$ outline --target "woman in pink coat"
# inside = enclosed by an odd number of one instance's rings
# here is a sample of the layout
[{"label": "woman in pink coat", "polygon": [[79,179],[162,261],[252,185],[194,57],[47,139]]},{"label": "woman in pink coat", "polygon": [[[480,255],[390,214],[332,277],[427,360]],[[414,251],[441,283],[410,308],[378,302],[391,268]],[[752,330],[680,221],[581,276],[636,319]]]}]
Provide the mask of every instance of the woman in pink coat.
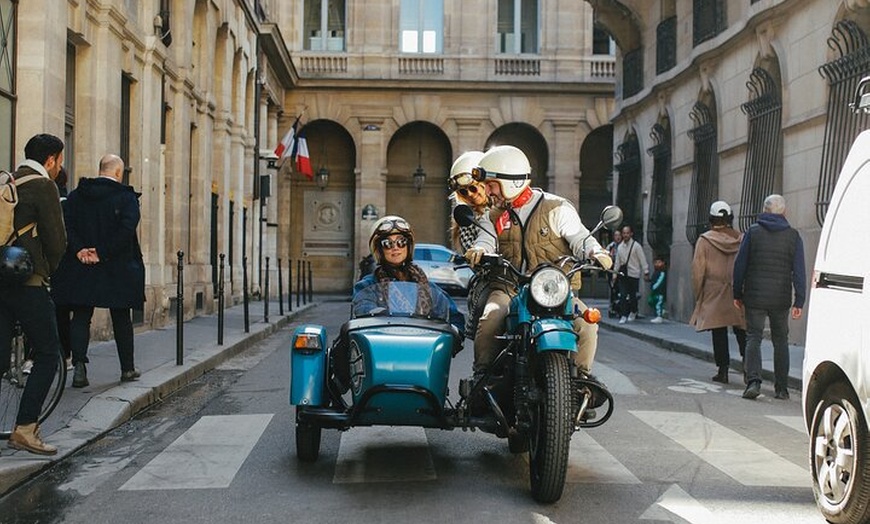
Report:
[{"label": "woman in pink coat", "polygon": [[732,275],[735,259],[741,242],[742,234],[732,228],[733,214],[729,205],[722,200],[712,203],[710,210],[710,219],[711,229],[700,236],[695,246],[692,270],[692,280],[696,304],[690,322],[699,331],[711,330],[715,362],[719,371],[712,377],[713,381],[727,384],[730,356],[727,328],[731,326],[737,339],[741,358],[744,354],[746,341],[745,320],[742,311],[734,306],[732,290]]}]

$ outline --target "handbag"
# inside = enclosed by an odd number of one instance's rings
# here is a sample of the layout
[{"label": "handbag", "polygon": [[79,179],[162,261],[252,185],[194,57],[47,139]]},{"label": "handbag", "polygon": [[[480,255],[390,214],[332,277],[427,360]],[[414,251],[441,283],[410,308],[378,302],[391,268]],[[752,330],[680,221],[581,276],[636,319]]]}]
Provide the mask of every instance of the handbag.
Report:
[{"label": "handbag", "polygon": [[626,260],[626,263],[619,266],[618,273],[621,275],[627,276],[628,266],[628,261],[630,260],[631,254],[635,244],[635,243],[632,239],[632,243]]}]

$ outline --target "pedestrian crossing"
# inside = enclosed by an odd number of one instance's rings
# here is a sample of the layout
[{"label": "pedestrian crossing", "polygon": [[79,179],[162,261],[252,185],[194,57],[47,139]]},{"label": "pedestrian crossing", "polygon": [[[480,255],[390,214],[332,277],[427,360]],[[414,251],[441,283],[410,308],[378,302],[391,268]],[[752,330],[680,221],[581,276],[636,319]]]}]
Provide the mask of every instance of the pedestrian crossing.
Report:
[{"label": "pedestrian crossing", "polygon": [[[266,430],[273,414],[212,416],[203,417],[121,486],[120,490],[126,491],[228,488],[239,470]],[[686,450],[743,486],[794,487],[810,487],[810,479],[806,466],[795,464],[744,435],[700,413],[631,410],[626,413],[640,423],[638,432],[646,427],[665,437],[672,451]],[[334,460],[332,484],[355,484],[397,482],[428,482],[439,480],[439,471],[432,457],[426,429],[414,427],[360,427],[339,433],[338,451],[334,458],[322,455],[320,461]],[[568,484],[640,485],[644,483],[643,477],[632,471],[632,464],[620,459],[619,439],[605,429],[597,429],[592,432],[579,431],[572,436],[567,477]],[[801,417],[769,417],[793,431],[804,432]],[[324,439],[337,433],[325,430]],[[463,434],[457,432],[454,438],[461,439]],[[293,427],[280,429],[290,433]]]}]

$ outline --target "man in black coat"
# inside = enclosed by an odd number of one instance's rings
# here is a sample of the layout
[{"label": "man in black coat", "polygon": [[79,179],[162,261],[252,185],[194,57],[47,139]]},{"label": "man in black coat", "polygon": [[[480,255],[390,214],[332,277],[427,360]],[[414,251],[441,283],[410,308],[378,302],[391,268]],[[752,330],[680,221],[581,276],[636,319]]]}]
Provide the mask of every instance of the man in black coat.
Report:
[{"label": "man in black coat", "polygon": [[53,296],[58,304],[71,306],[73,313],[70,330],[74,369],[73,387],[84,387],[88,385],[86,365],[92,315],[95,307],[109,308],[115,340],[120,362],[122,382],[135,380],[141,375],[134,365],[133,329],[130,309],[141,309],[144,301],[144,265],[136,231],[140,218],[138,195],[133,188],[122,183],[124,163],[117,155],[107,154],[100,160],[100,174],[99,178],[83,179],[67,198],[64,213],[68,239],[68,248],[61,266],[52,278]]}]

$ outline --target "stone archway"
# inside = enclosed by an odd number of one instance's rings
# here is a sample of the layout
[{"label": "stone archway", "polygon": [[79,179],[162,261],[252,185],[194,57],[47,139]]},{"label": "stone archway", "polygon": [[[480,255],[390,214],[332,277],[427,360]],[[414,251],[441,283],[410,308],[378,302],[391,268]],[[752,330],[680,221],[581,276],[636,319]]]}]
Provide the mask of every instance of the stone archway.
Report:
[{"label": "stone archway", "polygon": [[590,228],[597,223],[602,209],[613,202],[613,180],[612,176],[613,164],[612,146],[613,142],[613,127],[610,123],[595,129],[586,137],[581,146],[579,159],[581,176],[580,183],[578,212],[584,224]]}]

